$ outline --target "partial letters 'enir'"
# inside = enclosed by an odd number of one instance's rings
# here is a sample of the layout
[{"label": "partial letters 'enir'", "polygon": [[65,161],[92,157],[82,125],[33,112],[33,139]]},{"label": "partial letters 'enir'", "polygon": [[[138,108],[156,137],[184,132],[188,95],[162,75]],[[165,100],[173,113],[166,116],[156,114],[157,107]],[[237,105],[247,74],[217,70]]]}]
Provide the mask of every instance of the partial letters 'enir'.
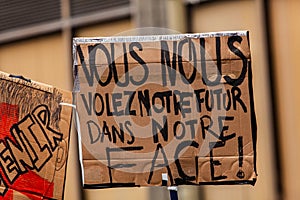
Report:
[{"label": "partial letters 'enir'", "polygon": [[63,194],[65,179],[69,140],[70,127],[72,112],[72,107],[60,105],[63,103],[68,104],[72,104],[72,96],[71,92],[64,91],[51,86],[40,83],[18,76],[14,76],[0,72],[0,140],[0,197],[7,199],[63,199]]}]

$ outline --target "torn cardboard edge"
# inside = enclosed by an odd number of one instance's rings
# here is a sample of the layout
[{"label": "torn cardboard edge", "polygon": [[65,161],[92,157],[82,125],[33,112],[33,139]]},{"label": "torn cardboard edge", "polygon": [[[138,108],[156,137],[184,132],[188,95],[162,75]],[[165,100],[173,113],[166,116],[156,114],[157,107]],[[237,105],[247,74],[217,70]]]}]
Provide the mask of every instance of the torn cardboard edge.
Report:
[{"label": "torn cardboard edge", "polygon": [[25,85],[34,89],[41,90],[45,92],[52,93],[53,93],[53,89],[54,87],[50,85],[43,83],[35,81],[32,80],[24,77],[20,75],[15,75],[9,74],[5,72],[1,72],[0,75],[0,79],[6,80],[9,81],[16,83]]}]

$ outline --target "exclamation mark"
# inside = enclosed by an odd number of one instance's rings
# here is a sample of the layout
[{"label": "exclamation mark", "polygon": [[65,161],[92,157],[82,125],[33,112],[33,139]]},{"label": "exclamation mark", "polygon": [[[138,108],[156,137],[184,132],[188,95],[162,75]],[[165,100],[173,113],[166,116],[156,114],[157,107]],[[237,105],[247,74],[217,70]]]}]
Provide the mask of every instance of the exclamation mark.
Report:
[{"label": "exclamation mark", "polygon": [[237,172],[237,176],[238,178],[243,179],[245,176],[245,174],[243,170],[242,171],[243,161],[243,138],[244,137],[240,136],[238,138],[238,146],[239,162],[239,171]]}]

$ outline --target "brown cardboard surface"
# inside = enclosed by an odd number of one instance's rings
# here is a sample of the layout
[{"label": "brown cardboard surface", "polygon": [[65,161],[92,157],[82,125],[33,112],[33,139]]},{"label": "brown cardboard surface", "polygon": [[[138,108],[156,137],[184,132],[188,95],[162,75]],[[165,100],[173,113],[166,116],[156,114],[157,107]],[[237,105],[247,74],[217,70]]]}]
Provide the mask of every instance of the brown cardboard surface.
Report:
[{"label": "brown cardboard surface", "polygon": [[72,104],[72,93],[51,86],[20,77],[11,77],[8,73],[0,72],[0,89],[1,93],[0,100],[0,162],[0,196],[4,199],[63,199],[63,195],[67,160],[68,154],[69,137],[72,112],[71,107],[63,105],[60,103]]},{"label": "brown cardboard surface", "polygon": [[256,123],[253,102],[251,59],[248,32],[244,31],[230,32],[155,36],[142,36],[99,38],[74,38],[74,67],[76,98],[80,124],[83,180],[86,187],[148,186],[157,185],[206,184],[254,184],[256,180]]}]

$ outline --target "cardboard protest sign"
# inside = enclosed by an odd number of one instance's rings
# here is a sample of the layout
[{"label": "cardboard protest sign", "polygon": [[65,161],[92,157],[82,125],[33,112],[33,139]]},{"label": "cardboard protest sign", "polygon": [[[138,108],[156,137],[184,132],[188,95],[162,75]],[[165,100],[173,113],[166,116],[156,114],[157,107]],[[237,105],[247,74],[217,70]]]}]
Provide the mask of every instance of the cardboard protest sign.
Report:
[{"label": "cardboard protest sign", "polygon": [[91,38],[74,38],[73,48],[76,101],[79,116],[81,140],[82,167],[84,186],[90,188],[130,186],[173,185],[190,184],[254,184],[256,180],[256,124],[253,101],[251,62],[248,31],[173,35]]},{"label": "cardboard protest sign", "polygon": [[72,109],[69,106],[61,105],[61,103],[68,104],[72,104],[72,93],[47,85],[29,80],[22,77],[13,77],[3,72],[0,72],[0,160],[0,195],[1,199],[62,199],[63,195],[69,140],[69,135]]}]

